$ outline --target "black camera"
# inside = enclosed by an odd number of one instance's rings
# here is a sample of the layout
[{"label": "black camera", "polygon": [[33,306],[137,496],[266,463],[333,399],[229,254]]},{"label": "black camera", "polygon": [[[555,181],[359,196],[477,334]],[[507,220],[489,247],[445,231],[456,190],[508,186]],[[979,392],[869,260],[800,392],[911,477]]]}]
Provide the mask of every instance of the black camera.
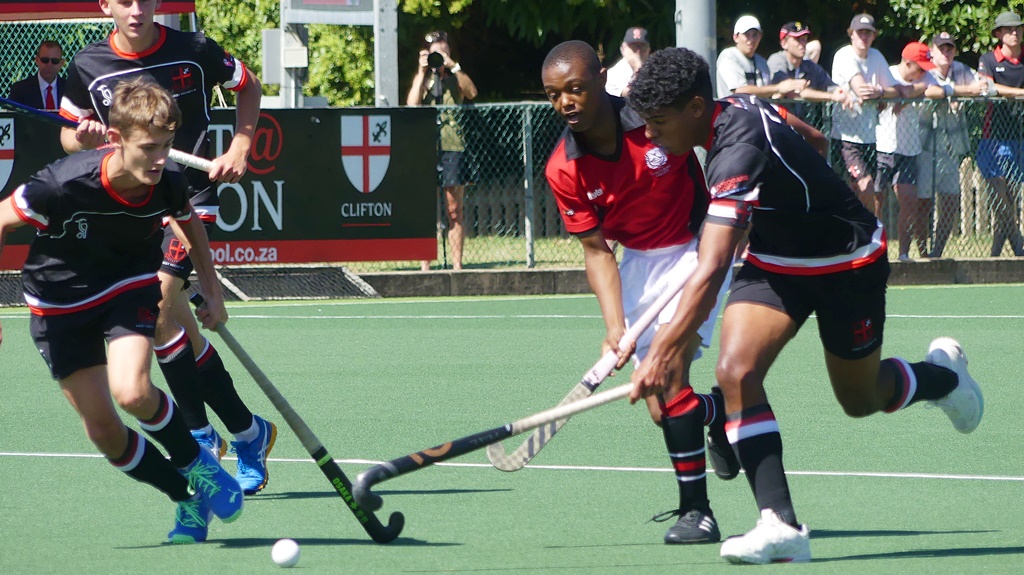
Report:
[{"label": "black camera", "polygon": [[430,68],[435,72],[439,72],[444,66],[445,57],[439,52],[434,51],[429,54],[427,59],[429,68]]}]

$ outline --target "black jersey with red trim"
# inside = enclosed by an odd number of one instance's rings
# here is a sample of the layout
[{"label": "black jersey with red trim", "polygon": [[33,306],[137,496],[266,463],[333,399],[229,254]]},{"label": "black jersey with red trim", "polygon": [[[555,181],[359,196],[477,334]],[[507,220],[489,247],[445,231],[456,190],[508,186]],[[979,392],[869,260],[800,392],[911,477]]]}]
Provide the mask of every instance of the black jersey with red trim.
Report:
[{"label": "black jersey with red trim", "polygon": [[570,129],[566,129],[547,162],[545,173],[568,232],[582,235],[600,228],[604,236],[631,249],[646,250],[682,244],[691,240],[699,229],[706,213],[709,197],[701,166],[692,152],[684,156],[672,156],[646,138],[643,120],[618,97],[611,96],[621,135],[616,152],[608,158],[591,153]]},{"label": "black jersey with red trim", "polygon": [[[983,127],[983,137],[1004,140],[1021,140],[1020,123],[1021,113],[1024,109],[1019,102],[1012,100],[1008,100],[995,103],[989,103],[986,110]],[[1024,63],[1020,58],[1014,59],[1005,56],[1001,45],[992,51],[982,55],[979,59],[978,72],[981,76],[992,79],[995,83],[1016,88],[1024,87]]]},{"label": "black jersey with red trim", "polygon": [[[114,33],[105,40],[92,43],[75,54],[68,68],[68,78],[61,104],[60,115],[77,122],[86,119],[100,119],[106,126],[114,89],[119,82],[142,76],[169,90],[175,98],[183,115],[183,125],[176,130],[174,144],[176,148],[201,157],[209,157],[209,140],[208,136],[210,100],[214,86],[219,85],[228,90],[240,91],[250,79],[245,65],[203,34],[182,32],[156,24],[159,38],[152,47],[141,53],[127,53],[116,48],[113,41]],[[184,172],[198,192],[210,186],[208,176],[196,170],[188,169]],[[206,205],[216,205],[216,194],[212,193],[200,203]]]},{"label": "black jersey with red trim", "polygon": [[815,150],[785,122],[782,115],[769,103],[753,96],[733,96],[716,102],[711,139],[708,143],[707,170],[711,196],[707,222],[738,227],[750,226],[748,262],[763,269],[784,274],[815,275],[859,268],[886,255],[886,238],[881,224]]},{"label": "black jersey with red trim", "polygon": [[22,273],[26,301],[34,315],[51,315],[69,313],[95,306],[126,290],[158,282],[157,274],[162,262],[163,217],[169,216],[186,223],[192,215],[188,200],[188,184],[176,165],[169,162],[159,183],[151,187],[147,196],[135,201],[128,201],[113,188],[108,178],[107,164],[114,151],[108,147],[73,154],[45,167],[13,192],[15,211],[22,220],[37,228]]}]

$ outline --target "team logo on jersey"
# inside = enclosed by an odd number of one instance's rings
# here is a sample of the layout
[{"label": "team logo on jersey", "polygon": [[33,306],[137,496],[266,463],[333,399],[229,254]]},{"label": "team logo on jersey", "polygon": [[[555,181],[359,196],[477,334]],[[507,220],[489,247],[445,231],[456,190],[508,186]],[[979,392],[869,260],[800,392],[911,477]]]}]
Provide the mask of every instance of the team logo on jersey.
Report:
[{"label": "team logo on jersey", "polygon": [[668,171],[668,159],[662,148],[658,147],[653,147],[645,153],[645,159],[646,165],[654,174],[656,177],[662,175]]},{"label": "team logo on jersey", "polygon": [[108,107],[112,104],[113,96],[111,89],[105,84],[101,84],[97,89],[100,93],[102,100],[103,105]]},{"label": "team logo on jersey", "polygon": [[229,52],[225,50],[224,55],[223,64],[227,67],[235,67],[235,60],[233,56]]},{"label": "team logo on jersey", "polygon": [[568,209],[564,211],[565,215],[571,217],[575,214],[575,211],[571,209]]},{"label": "team logo on jersey", "polygon": [[600,188],[598,188],[593,191],[586,194],[589,200],[593,201],[594,200],[602,195],[603,195],[603,190]]},{"label": "team logo on jersey", "polygon": [[385,177],[390,163],[391,141],[391,124],[389,115],[346,115],[341,117],[341,158],[344,170],[353,186],[359,191],[366,194],[374,192]]},{"label": "team logo on jersey", "polygon": [[172,76],[172,88],[174,93],[179,93],[194,89],[194,80],[190,65],[183,65],[178,67]]},{"label": "team logo on jersey", "polygon": [[15,145],[14,118],[2,118],[0,121],[0,190],[5,187],[11,175],[14,164]]},{"label": "team logo on jersey", "polygon": [[78,231],[75,238],[79,239],[86,239],[88,232],[88,221],[84,218],[80,218],[73,222],[77,225]]}]

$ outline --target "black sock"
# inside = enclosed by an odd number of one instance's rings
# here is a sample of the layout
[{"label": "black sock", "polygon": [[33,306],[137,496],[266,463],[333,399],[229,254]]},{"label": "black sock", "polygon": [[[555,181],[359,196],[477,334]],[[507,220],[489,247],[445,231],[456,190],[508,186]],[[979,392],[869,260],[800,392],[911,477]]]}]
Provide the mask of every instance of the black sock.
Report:
[{"label": "black sock", "polygon": [[883,360],[882,366],[891,369],[895,375],[895,387],[893,397],[883,410],[888,413],[892,413],[922,400],[935,400],[943,398],[955,389],[959,383],[956,373],[944,367],[925,362],[910,364],[901,358],[894,357]]},{"label": "black sock", "polygon": [[153,486],[167,495],[174,501],[184,501],[191,497],[188,482],[168,460],[164,458],[160,451],[132,429],[128,429],[129,438],[126,450],[121,456],[108,460],[119,470],[139,481]]},{"label": "black sock", "polygon": [[[720,445],[724,445],[728,443],[724,435],[724,425],[726,418],[724,398],[717,386],[712,388],[712,392],[708,394],[697,394],[696,397],[701,400],[704,413],[704,418],[703,425],[709,428],[709,432],[714,433],[719,430],[722,433]],[[716,441],[720,438],[716,437]]]},{"label": "black sock", "polygon": [[238,395],[230,375],[226,369],[219,355],[210,342],[206,341],[204,349],[200,356],[196,361],[202,384],[201,387],[203,399],[218,416],[231,434],[237,434],[248,430],[253,422],[253,414]]},{"label": "black sock", "polygon": [[679,509],[682,514],[694,508],[711,515],[707,492],[706,475],[706,463],[703,433],[703,424],[705,417],[703,405],[691,388],[687,387],[674,398],[662,407],[662,429],[665,442],[678,484],[680,501]]},{"label": "black sock", "polygon": [[155,415],[146,420],[139,420],[140,426],[152,437],[163,446],[167,452],[174,467],[179,469],[189,466],[199,455],[199,445],[190,433],[176,407],[163,391],[156,389],[160,397],[160,403]]},{"label": "black sock", "polygon": [[179,409],[186,426],[190,429],[198,429],[206,427],[209,423],[200,389],[200,376],[195,364],[195,358],[190,339],[183,328],[180,333],[169,343],[154,350],[157,358],[158,364]]},{"label": "black sock", "polygon": [[744,470],[759,509],[771,509],[786,523],[798,528],[782,461],[783,446],[777,422],[769,405],[765,403],[727,416],[726,428],[730,442]]}]

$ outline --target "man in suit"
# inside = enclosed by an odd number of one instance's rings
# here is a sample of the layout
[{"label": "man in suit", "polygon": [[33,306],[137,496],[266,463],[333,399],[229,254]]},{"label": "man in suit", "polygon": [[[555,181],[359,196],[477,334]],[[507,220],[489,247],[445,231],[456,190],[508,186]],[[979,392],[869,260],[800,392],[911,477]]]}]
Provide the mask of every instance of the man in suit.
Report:
[{"label": "man in suit", "polygon": [[12,84],[9,99],[35,108],[55,111],[59,109],[60,99],[64,91],[64,79],[58,76],[64,62],[62,47],[57,41],[46,40],[41,43],[37,50],[35,61],[39,73]]}]

